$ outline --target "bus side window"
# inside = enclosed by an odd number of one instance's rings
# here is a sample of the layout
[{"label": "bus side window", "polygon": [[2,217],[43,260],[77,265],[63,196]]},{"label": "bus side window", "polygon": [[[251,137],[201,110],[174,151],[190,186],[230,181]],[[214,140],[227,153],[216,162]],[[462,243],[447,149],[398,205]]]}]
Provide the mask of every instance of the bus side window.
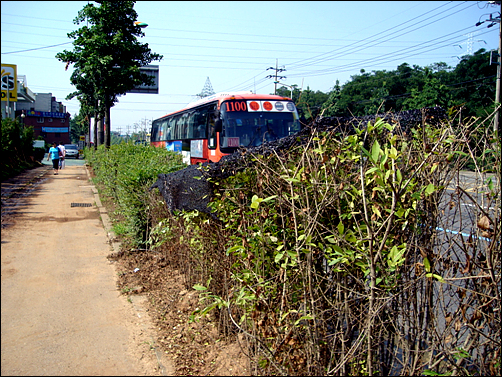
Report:
[{"label": "bus side window", "polygon": [[159,140],[166,140],[167,135],[168,131],[167,130],[168,124],[168,120],[166,119],[159,122],[158,133],[159,131]]},{"label": "bus side window", "polygon": [[188,114],[187,125],[187,137],[188,139],[192,139],[196,137],[194,134],[195,134],[195,129],[196,125],[195,124],[196,113],[197,112],[193,111]]},{"label": "bus side window", "polygon": [[196,128],[196,132],[194,132],[194,138],[206,138],[207,136],[207,116],[208,112],[207,109],[201,108],[203,109],[198,109],[196,112],[196,122],[195,120]]},{"label": "bus side window", "polygon": [[180,131],[181,120],[179,115],[173,117],[173,126],[174,126],[172,130],[172,139],[177,140],[179,139]]},{"label": "bus side window", "polygon": [[153,122],[152,126],[151,135],[151,140],[153,141],[157,141],[159,140],[158,136],[159,124],[161,122]]},{"label": "bus side window", "polygon": [[173,117],[174,118],[169,119],[168,124],[166,135],[166,139],[168,140],[172,140],[174,137],[174,132],[176,121],[177,120]]},{"label": "bus side window", "polygon": [[187,114],[185,113],[180,115],[179,114],[177,121],[177,133],[176,138],[179,139],[184,139],[186,138]]},{"label": "bus side window", "polygon": [[209,114],[208,121],[208,147],[212,149],[216,148],[216,115],[213,111]]}]

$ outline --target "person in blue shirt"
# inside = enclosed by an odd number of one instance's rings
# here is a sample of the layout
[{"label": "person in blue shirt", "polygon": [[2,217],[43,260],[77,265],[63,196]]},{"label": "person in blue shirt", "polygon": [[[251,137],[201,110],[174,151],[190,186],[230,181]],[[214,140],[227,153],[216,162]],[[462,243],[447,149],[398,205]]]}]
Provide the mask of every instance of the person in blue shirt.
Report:
[{"label": "person in blue shirt", "polygon": [[59,148],[57,148],[57,144],[58,143],[54,142],[48,153],[47,161],[49,161],[49,157],[52,161],[54,171],[54,175],[58,175],[59,163]]}]

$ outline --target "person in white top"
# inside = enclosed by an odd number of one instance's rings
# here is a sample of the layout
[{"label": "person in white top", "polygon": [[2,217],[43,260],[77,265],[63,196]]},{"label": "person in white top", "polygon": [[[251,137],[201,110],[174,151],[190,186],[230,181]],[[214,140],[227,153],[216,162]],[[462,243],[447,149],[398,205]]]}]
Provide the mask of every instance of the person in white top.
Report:
[{"label": "person in white top", "polygon": [[64,145],[63,146],[62,142],[59,142],[59,144],[58,148],[60,149],[62,157],[59,158],[59,168],[60,170],[64,168],[65,166],[65,157],[66,153]]}]

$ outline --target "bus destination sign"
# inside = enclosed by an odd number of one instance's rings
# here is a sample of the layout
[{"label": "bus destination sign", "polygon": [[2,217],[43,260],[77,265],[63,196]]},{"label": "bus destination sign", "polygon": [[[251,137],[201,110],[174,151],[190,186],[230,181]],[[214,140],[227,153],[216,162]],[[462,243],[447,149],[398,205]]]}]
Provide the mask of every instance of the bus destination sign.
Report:
[{"label": "bus destination sign", "polygon": [[256,112],[260,111],[271,112],[295,112],[295,107],[292,102],[282,101],[265,101],[249,100],[247,101],[229,101],[225,102],[227,112]]}]

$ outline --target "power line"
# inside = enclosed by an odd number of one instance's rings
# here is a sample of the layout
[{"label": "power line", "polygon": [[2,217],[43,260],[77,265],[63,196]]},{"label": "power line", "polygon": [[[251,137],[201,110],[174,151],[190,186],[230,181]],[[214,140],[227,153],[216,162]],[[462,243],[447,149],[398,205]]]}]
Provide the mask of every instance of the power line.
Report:
[{"label": "power line", "polygon": [[[432,44],[424,46],[419,49],[414,49],[412,54],[409,53],[409,48],[396,51],[390,54],[381,55],[379,58],[375,58],[360,60],[353,63],[322,70],[310,71],[307,74],[303,73],[291,74],[290,77],[306,77],[330,74],[337,72],[342,72],[353,69],[356,67],[360,67],[363,63],[369,62],[373,64],[377,62],[386,63],[399,59],[403,59],[418,55],[421,55],[427,52],[433,51],[453,44],[449,41],[457,37],[452,37],[452,38]],[[430,48],[429,50],[423,51],[423,49],[439,45],[440,43],[444,43],[438,47]],[[447,36],[444,36],[421,44],[428,43]],[[477,35],[482,35],[486,33],[481,33]],[[421,46],[420,45],[412,46],[415,47]],[[463,29],[459,31],[466,30]]]},{"label": "power line", "polygon": [[265,77],[268,78],[275,78],[274,85],[275,89],[274,90],[274,94],[276,94],[278,80],[280,79],[284,79],[287,77],[285,76],[278,76],[278,73],[286,71],[286,69],[284,68],[278,68],[278,59],[276,59],[276,66],[275,68],[271,67],[267,68],[266,70],[272,69],[270,70],[275,70],[275,75],[269,75]]},{"label": "power line", "polygon": [[29,49],[16,51],[8,52],[2,52],[1,54],[3,55],[16,53],[20,53],[30,51],[39,50],[54,47],[60,46],[72,43],[73,42],[68,42],[64,43],[53,45],[36,48]]},{"label": "power line", "polygon": [[[405,30],[427,20],[419,21],[403,29],[399,29],[388,35],[381,35],[411,21],[421,17],[431,12],[431,10],[419,16],[404,22],[394,27],[388,29],[383,32],[381,32],[350,45],[348,45],[339,49],[332,51],[307,59],[301,60],[290,65],[290,68],[299,68],[303,66],[311,65],[328,60],[332,60],[341,54],[346,52],[342,51],[345,49],[352,48],[360,48],[368,46],[374,47],[376,42],[381,41],[375,45],[380,45],[380,44],[417,30],[444,19],[445,17],[435,21],[432,21],[415,29],[404,32]],[[383,41],[380,40],[394,34],[398,34],[397,36]],[[300,64],[304,60],[311,61],[310,63],[304,62],[306,63]],[[461,10],[466,10],[469,6]],[[338,52],[337,55],[333,53]],[[434,9],[438,9],[443,6]],[[446,12],[444,11],[438,14]],[[452,14],[460,12],[458,11]],[[322,58],[321,56],[326,56]],[[446,11],[449,11],[451,8]]]}]

